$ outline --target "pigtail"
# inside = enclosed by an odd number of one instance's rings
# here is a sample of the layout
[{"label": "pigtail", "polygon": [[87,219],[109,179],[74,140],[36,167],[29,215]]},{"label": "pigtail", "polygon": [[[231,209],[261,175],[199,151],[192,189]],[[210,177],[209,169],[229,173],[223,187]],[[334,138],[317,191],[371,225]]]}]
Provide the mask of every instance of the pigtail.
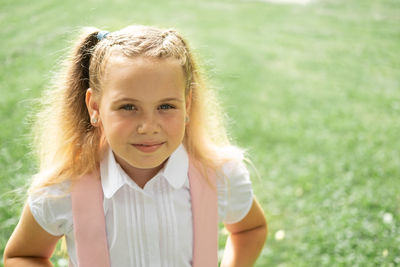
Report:
[{"label": "pigtail", "polygon": [[85,99],[86,91],[89,87],[89,69],[93,51],[98,42],[97,35],[99,30],[95,28],[85,28],[80,37],[75,43],[71,54],[63,64],[63,70],[58,74],[57,78],[50,89],[44,93],[42,111],[37,114],[34,130],[35,141],[40,161],[40,169],[39,173],[35,175],[29,192],[32,192],[42,187],[62,182],[66,180],[72,180],[81,175],[92,171],[96,168],[99,161],[99,150],[101,135],[100,130],[90,125],[90,118],[86,106]]},{"label": "pigtail", "polygon": [[82,94],[84,94],[89,87],[89,67],[93,49],[98,42],[97,35],[99,31],[96,29],[88,28],[86,33],[76,46],[69,61],[71,62],[70,68],[68,70],[67,74],[71,79],[67,82],[70,83],[69,88],[69,98],[67,102],[72,101],[69,103],[73,104],[77,99],[78,101],[82,100]]},{"label": "pigtail", "polygon": [[[78,132],[83,136],[86,131],[93,128],[90,122],[90,118],[86,107],[85,98],[87,89],[90,87],[89,83],[90,79],[89,74],[89,68],[93,50],[98,42],[97,35],[100,30],[93,28],[86,28],[81,38],[76,45],[68,62],[65,80],[65,100],[66,105],[65,109],[66,121],[67,125],[74,125],[74,128],[79,129]],[[74,114],[74,116],[70,116],[70,114]]]},{"label": "pigtail", "polygon": [[[90,85],[89,69],[93,51],[96,45],[99,41],[97,37],[99,30],[94,28],[86,28],[81,38],[76,45],[70,60],[70,66],[67,72],[65,101],[66,105],[63,119],[66,125],[63,129],[75,129],[75,134],[71,133],[75,140],[70,143],[75,146],[71,148],[73,157],[73,161],[72,168],[76,168],[75,173],[79,173],[91,171],[95,166],[98,159],[96,156],[98,151],[93,149],[98,147],[100,135],[98,130],[91,125],[90,118],[85,101],[86,92]],[[82,163],[81,158],[87,159],[88,156],[93,159],[88,162]],[[82,155],[82,153],[86,154],[87,149],[91,150],[88,155]],[[87,164],[89,169],[84,170]]]},{"label": "pigtail", "polygon": [[188,81],[188,87],[187,92],[191,91],[192,95],[191,109],[189,114],[190,120],[186,127],[184,143],[186,148],[191,155],[209,168],[216,170],[225,162],[231,160],[239,161],[243,159],[243,151],[232,145],[224,124],[224,114],[218,101],[217,93],[207,85],[206,76],[201,68],[197,58],[189,46],[188,42],[180,36],[186,51],[186,61],[184,68]]}]

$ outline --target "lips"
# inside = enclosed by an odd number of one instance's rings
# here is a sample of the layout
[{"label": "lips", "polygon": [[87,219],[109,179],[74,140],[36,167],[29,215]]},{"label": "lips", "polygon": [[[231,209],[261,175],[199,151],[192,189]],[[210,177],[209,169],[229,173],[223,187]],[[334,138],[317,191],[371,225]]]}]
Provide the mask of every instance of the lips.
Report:
[{"label": "lips", "polygon": [[165,142],[143,142],[145,143],[132,144],[135,148],[143,152],[148,153],[154,152],[160,148]]}]

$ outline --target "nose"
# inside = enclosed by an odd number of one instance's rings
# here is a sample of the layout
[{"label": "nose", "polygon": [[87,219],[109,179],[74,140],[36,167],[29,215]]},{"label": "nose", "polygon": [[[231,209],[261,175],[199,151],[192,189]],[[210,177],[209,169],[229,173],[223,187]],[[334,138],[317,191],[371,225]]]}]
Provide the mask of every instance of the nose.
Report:
[{"label": "nose", "polygon": [[160,127],[157,121],[154,116],[155,115],[149,114],[145,114],[147,115],[142,116],[137,126],[137,133],[141,135],[150,134],[155,134],[159,133],[160,129]]}]

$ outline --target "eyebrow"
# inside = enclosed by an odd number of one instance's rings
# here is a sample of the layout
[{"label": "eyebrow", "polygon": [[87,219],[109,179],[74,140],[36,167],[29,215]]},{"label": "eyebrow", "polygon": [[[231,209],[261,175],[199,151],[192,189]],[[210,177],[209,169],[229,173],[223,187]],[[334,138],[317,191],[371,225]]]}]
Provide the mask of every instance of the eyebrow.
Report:
[{"label": "eyebrow", "polygon": [[[113,103],[122,102],[128,101],[131,102],[140,102],[140,100],[132,98],[128,98],[127,97],[119,99],[118,99],[112,102],[115,102]],[[179,98],[164,98],[166,99],[162,99],[157,102],[167,102],[174,101],[179,102],[183,102],[185,101]]]}]

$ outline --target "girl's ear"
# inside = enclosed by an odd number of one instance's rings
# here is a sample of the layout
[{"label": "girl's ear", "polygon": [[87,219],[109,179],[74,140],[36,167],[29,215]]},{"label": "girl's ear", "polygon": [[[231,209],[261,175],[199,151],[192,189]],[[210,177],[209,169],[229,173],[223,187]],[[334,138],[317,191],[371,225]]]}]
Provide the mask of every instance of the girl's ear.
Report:
[{"label": "girl's ear", "polygon": [[98,98],[94,93],[92,88],[88,88],[86,92],[85,100],[89,115],[91,118],[100,116],[99,115],[99,105]]}]

